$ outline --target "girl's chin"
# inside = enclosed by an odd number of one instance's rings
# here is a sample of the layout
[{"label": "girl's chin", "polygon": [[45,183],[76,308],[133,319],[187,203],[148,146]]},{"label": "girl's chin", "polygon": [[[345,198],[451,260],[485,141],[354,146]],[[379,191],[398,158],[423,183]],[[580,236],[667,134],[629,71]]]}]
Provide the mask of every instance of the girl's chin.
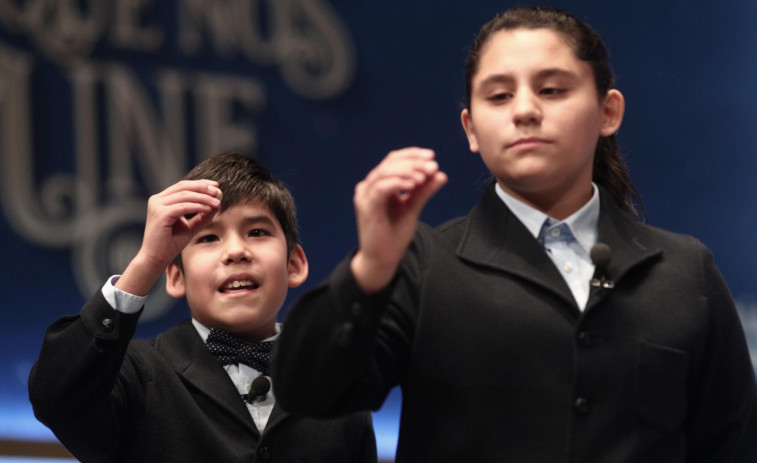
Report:
[{"label": "girl's chin", "polygon": [[533,168],[531,169],[522,169],[516,172],[501,176],[497,176],[498,184],[506,191],[536,192],[543,191],[548,189],[549,181],[550,177],[549,172],[544,169]]}]

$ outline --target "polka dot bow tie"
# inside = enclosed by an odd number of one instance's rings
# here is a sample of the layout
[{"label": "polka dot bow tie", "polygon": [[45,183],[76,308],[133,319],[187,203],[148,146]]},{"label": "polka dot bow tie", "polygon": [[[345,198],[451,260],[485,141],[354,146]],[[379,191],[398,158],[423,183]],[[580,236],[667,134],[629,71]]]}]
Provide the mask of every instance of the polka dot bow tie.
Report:
[{"label": "polka dot bow tie", "polygon": [[269,369],[271,353],[273,341],[267,341],[259,343],[248,342],[220,329],[212,328],[207,338],[206,344],[211,353],[214,354],[219,363],[223,365],[243,363],[251,367],[265,375],[269,375]]}]

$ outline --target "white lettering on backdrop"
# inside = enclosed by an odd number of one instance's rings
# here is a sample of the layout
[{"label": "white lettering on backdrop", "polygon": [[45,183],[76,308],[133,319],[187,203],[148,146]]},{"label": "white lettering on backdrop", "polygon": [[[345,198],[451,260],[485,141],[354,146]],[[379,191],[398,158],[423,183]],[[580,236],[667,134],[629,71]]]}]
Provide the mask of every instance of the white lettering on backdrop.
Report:
[{"label": "white lettering on backdrop", "polygon": [[[178,0],[169,12],[167,4],[153,0],[30,0],[26,1],[0,0],[0,25],[18,41],[0,43],[0,201],[9,223],[23,238],[42,247],[72,250],[74,274],[84,298],[92,294],[109,274],[120,272],[139,248],[145,213],[145,192],[157,192],[179,179],[191,166],[193,145],[196,159],[233,148],[255,155],[258,135],[252,119],[265,111],[267,99],[263,82],[230,66],[219,73],[203,70],[202,62],[227,60],[276,69],[286,86],[301,97],[322,102],[342,94],[352,82],[355,64],[353,45],[346,29],[330,6],[324,0]],[[156,319],[173,304],[158,283],[143,320]],[[69,104],[68,120],[49,120],[49,97],[61,87],[66,95],[55,94],[55,104]],[[71,146],[34,146],[48,130],[63,131]],[[39,172],[39,158],[48,165],[72,167],[50,172]],[[61,153],[73,153],[69,163],[60,162]],[[191,63],[189,72],[180,64]]]}]

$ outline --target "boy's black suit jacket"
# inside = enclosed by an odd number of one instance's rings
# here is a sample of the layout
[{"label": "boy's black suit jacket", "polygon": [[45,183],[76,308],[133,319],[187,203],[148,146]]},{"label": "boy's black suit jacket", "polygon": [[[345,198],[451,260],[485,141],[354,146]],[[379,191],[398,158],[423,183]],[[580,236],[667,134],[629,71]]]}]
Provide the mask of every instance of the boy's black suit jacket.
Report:
[{"label": "boy's black suit jacket", "polygon": [[132,340],[138,317],[113,311],[99,290],[77,316],[64,317],[53,324],[46,333],[39,358],[30,375],[29,392],[35,415],[52,430],[68,450],[82,462],[251,462],[256,461],[305,462],[376,462],[376,451],[371,419],[368,413],[354,414],[344,418],[323,420],[296,417],[285,412],[276,403],[262,436],[258,431],[244,403],[225,370],[216,361],[189,320],[183,322],[152,340]]}]

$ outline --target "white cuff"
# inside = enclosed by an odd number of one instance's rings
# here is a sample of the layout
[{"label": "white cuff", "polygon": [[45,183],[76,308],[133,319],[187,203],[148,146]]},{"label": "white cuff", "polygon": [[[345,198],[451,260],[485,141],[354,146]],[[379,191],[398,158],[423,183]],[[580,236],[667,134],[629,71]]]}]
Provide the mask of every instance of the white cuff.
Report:
[{"label": "white cuff", "polygon": [[131,314],[138,312],[144,304],[147,296],[137,296],[115,288],[114,284],[118,281],[121,275],[112,275],[106,282],[102,288],[103,295],[111,307],[120,312]]}]

